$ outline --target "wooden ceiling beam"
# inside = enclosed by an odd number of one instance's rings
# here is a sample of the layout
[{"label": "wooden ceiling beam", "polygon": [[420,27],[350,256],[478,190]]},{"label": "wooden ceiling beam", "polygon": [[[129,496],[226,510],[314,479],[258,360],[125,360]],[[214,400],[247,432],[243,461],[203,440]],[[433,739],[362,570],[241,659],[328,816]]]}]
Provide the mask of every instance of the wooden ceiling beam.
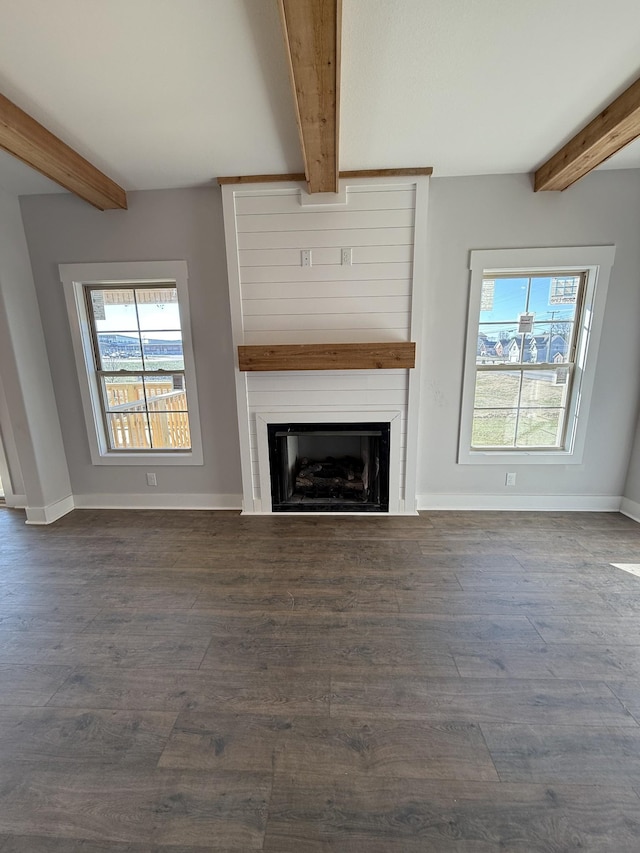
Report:
[{"label": "wooden ceiling beam", "polygon": [[339,106],[342,0],[279,0],[282,23],[287,49],[289,69],[296,108],[296,115],[309,193],[338,192],[339,170]]},{"label": "wooden ceiling beam", "polygon": [[127,198],[124,190],[56,136],[0,93],[0,147],[60,185],[101,210],[127,208]]},{"label": "wooden ceiling beam", "polygon": [[535,172],[534,187],[535,191],[548,190],[563,190],[585,175],[640,135],[640,79],[638,79],[577,134],[552,157]]}]

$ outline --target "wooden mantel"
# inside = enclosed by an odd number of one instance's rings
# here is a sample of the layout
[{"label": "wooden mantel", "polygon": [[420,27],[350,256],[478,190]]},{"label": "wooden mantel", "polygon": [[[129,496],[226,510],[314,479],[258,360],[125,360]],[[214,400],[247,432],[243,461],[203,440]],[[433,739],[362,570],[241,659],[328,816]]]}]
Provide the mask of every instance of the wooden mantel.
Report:
[{"label": "wooden mantel", "polygon": [[415,368],[415,342],[379,342],[377,343],[351,343],[238,346],[239,370],[247,372],[256,371],[346,370],[396,369]]}]

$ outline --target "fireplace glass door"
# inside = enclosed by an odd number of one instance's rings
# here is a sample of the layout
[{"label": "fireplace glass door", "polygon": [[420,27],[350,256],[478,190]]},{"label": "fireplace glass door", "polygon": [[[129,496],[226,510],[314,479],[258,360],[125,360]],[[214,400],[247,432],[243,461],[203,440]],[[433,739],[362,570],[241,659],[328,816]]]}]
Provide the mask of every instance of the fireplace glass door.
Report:
[{"label": "fireplace glass door", "polygon": [[269,456],[272,508],[273,512],[389,512],[389,460],[390,426],[388,422],[380,423],[296,423],[268,425]]}]

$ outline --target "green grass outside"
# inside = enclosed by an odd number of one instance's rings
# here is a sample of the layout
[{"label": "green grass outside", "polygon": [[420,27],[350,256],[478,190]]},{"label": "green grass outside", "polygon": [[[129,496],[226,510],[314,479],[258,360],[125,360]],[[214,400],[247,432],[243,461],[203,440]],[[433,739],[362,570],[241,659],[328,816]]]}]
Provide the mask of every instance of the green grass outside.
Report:
[{"label": "green grass outside", "polygon": [[476,447],[517,446],[557,446],[558,426],[561,420],[567,385],[554,383],[555,371],[538,371],[524,376],[521,397],[517,441],[515,435],[520,384],[520,373],[480,371],[477,375],[476,393],[472,437],[472,445]]}]

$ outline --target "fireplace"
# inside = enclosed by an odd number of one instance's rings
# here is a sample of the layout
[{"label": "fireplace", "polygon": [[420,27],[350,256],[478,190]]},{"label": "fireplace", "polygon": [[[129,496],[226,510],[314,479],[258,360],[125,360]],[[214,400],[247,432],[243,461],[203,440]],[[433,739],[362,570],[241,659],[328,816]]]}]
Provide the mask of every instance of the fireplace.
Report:
[{"label": "fireplace", "polygon": [[272,512],[389,512],[390,422],[346,423],[270,423],[267,428]]}]

